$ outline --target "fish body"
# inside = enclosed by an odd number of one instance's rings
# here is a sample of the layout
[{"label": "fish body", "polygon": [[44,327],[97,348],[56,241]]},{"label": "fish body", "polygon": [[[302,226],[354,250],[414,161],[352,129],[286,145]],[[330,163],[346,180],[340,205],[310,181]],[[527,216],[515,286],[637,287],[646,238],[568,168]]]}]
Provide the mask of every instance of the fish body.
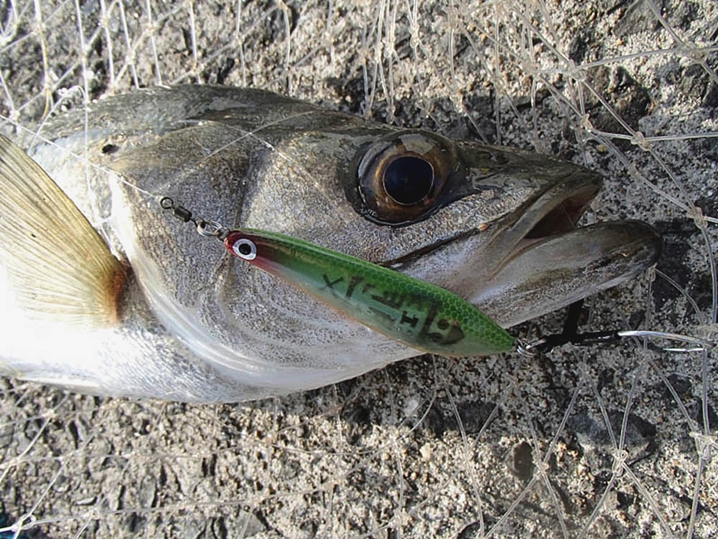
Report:
[{"label": "fish body", "polygon": [[[661,240],[648,225],[631,221],[573,227],[600,188],[600,176],[579,166],[523,151],[452,140],[430,133],[382,125],[260,90],[205,86],[181,86],[138,91],[100,101],[53,119],[19,141],[69,198],[80,216],[45,224],[60,195],[49,196],[45,210],[4,196],[0,204],[3,215],[19,215],[28,233],[0,248],[0,297],[4,302],[0,348],[2,373],[93,393],[204,402],[249,400],[327,385],[420,353],[371,329],[227,253],[220,244],[197,235],[193,228],[161,211],[159,200],[166,196],[231,229],[250,228],[276,232],[396,270],[451,291],[475,305],[502,327],[509,327],[630,279],[656,261]],[[76,272],[87,255],[63,245],[58,259],[26,254],[45,251],[57,226],[69,235],[91,225],[124,272],[105,299],[92,285],[86,295],[112,305],[114,322],[89,314],[80,323],[47,304],[32,303],[34,281],[50,282],[54,275]],[[98,280],[84,272],[73,281]],[[19,278],[31,265],[34,277]],[[3,240],[13,236],[0,225]]]}]

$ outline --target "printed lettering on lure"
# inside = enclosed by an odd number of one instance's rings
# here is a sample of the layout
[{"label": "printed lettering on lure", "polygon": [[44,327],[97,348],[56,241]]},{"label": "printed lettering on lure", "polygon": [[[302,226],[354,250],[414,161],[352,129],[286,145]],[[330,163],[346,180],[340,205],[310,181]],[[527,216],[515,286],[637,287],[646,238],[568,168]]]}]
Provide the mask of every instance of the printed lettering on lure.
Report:
[{"label": "printed lettering on lure", "polygon": [[322,277],[325,283],[325,287],[337,297],[347,300],[355,299],[364,304],[376,314],[383,317],[389,322],[394,324],[400,331],[425,335],[433,342],[440,345],[454,344],[462,340],[465,336],[459,321],[443,319],[435,320],[442,307],[438,302],[408,294],[389,290],[381,290],[379,286],[366,281],[363,276],[353,275],[348,281],[342,276],[333,276],[323,273]]}]

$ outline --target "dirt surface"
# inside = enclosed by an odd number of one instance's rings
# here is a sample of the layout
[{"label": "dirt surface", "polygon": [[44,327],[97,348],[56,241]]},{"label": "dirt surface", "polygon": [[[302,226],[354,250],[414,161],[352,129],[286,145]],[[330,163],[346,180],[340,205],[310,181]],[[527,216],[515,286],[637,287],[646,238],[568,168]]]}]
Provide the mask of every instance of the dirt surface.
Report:
[{"label": "dirt surface", "polygon": [[[646,536],[709,537],[718,533],[718,465],[716,461],[716,353],[668,352],[659,349],[668,341],[629,339],[617,345],[561,349],[531,361],[512,355],[462,361],[429,357],[403,362],[338,385],[283,398],[242,405],[188,405],[84,396],[13,380],[0,380],[0,497],[4,530],[22,537],[569,537]],[[632,217],[649,222],[664,234],[666,248],[655,272],[589,300],[582,329],[637,328],[711,338],[716,323],[716,244],[718,133],[718,5],[708,0],[680,1],[510,2],[390,2],[383,0],[316,2],[56,2],[0,2],[0,130],[11,136],[38,125],[45,116],[139,86],[191,82],[260,87],[390,123],[434,130],[448,136],[522,147],[574,161],[603,173],[607,188],[589,210],[587,221]],[[534,334],[560,330],[564,313],[556,313],[515,330]]]}]

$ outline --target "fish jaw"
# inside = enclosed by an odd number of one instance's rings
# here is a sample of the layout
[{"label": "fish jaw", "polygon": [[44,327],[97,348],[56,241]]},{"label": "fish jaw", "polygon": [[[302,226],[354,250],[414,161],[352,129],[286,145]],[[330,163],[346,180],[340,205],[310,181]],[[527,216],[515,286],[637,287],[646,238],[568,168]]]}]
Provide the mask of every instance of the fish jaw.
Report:
[{"label": "fish jaw", "polygon": [[662,240],[652,227],[637,221],[621,221],[595,224],[542,240],[517,253],[492,278],[482,282],[470,292],[470,302],[479,305],[503,327],[509,327],[553,311],[609,288],[620,285],[632,279],[655,263],[661,251]]},{"label": "fish jaw", "polygon": [[442,245],[431,252],[394,265],[411,276],[430,281],[440,279],[443,286],[466,298],[503,327],[507,328],[556,310],[606,289],[625,283],[655,264],[661,253],[662,239],[652,227],[639,221],[604,222],[576,228],[576,223],[599,192],[602,182],[597,174],[575,166],[574,171],[557,182],[545,182],[543,191],[514,212],[487,226],[486,230],[467,235]]}]

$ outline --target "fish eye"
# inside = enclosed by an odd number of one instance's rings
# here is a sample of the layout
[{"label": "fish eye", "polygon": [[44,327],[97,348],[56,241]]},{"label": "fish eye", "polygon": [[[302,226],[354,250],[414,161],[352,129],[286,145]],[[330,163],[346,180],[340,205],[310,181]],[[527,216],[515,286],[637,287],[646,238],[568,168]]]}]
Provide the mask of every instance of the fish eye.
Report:
[{"label": "fish eye", "polygon": [[422,158],[417,156],[398,157],[388,165],[384,173],[383,183],[386,193],[399,204],[408,205],[417,203],[424,199],[430,192],[434,182],[434,173],[431,164]]},{"label": "fish eye", "polygon": [[443,188],[449,175],[455,168],[457,160],[456,153],[451,143],[436,135],[420,132],[398,132],[382,138],[365,148],[357,160],[356,171],[362,215],[376,223],[403,226],[425,219],[439,207]]},{"label": "fish eye", "polygon": [[252,260],[257,256],[257,251],[255,243],[248,239],[243,238],[234,242],[232,249],[235,254],[239,257],[246,260]]}]

